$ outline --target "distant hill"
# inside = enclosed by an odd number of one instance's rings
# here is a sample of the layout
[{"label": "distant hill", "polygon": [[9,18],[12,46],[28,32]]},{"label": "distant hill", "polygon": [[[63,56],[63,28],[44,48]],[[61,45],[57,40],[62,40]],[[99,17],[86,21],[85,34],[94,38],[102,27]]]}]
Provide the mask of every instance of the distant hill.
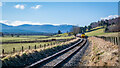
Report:
[{"label": "distant hill", "polygon": [[34,25],[26,24],[18,26],[11,26],[4,24],[0,23],[1,26],[2,24],[2,30],[0,30],[0,33],[2,31],[4,33],[37,33],[41,32],[46,33],[57,33],[59,29],[60,30],[61,30],[62,33],[64,33],[68,31],[70,31],[70,30],[72,27],[72,25],[58,25],[58,26],[46,24],[47,25]]}]

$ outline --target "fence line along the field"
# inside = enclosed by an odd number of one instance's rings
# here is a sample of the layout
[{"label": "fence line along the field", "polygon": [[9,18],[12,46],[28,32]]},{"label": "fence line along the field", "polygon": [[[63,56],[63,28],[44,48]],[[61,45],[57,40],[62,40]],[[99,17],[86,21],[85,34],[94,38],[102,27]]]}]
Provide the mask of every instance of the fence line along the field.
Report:
[{"label": "fence line along the field", "polygon": [[[55,41],[57,42],[52,42],[47,44],[41,45],[41,43],[38,47],[39,48],[43,48],[44,49],[48,46],[50,46],[58,44],[59,46],[60,42]],[[62,40],[62,42],[66,42],[74,39],[76,38],[71,38],[73,39],[68,39]],[[37,47],[35,44],[34,48],[32,48],[29,44],[28,49],[31,50],[29,49],[37,49]],[[13,48],[11,52],[12,53],[14,53],[18,50],[14,48]],[[6,53],[4,48],[3,50],[2,48],[2,54],[5,54]],[[20,51],[24,52],[22,51],[24,51],[24,47],[22,46]]]},{"label": "fence line along the field", "polygon": [[[48,43],[48,44],[44,44],[44,45],[43,47],[40,43],[40,48],[42,48],[42,46],[44,50],[47,46],[51,45]],[[24,51],[24,47],[22,45],[21,49],[22,53]],[[12,53],[15,53],[16,51],[16,49],[14,47]],[[3,48],[2,50],[2,54],[5,54],[5,50]],[[34,49],[37,49],[37,46],[35,44]],[[31,47],[31,46],[29,46],[28,48],[30,51]],[[51,44],[52,46],[52,43]],[[55,44],[55,43],[54,42],[54,44]]]},{"label": "fence line along the field", "polygon": [[115,44],[113,45],[120,45],[120,36],[116,37],[111,37],[99,36],[95,36],[95,37],[104,39],[105,41],[109,41],[113,43]]}]

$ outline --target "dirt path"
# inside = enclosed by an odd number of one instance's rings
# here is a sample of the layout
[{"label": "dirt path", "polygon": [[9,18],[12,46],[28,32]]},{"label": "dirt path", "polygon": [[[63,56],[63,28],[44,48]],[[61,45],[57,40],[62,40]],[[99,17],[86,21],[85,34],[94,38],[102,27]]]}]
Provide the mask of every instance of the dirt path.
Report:
[{"label": "dirt path", "polygon": [[118,47],[119,49],[118,45],[113,45],[112,43],[105,41],[102,39],[94,37],[90,37],[88,38],[90,43],[90,44],[83,57],[81,62],[79,63],[86,66],[118,66],[120,64],[120,60],[117,58],[119,57],[118,52]]}]

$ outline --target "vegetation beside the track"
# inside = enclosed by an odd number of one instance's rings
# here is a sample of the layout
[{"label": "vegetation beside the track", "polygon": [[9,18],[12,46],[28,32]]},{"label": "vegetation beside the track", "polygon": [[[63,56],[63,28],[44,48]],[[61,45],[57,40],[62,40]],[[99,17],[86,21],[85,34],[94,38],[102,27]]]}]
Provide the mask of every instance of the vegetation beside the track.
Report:
[{"label": "vegetation beside the track", "polygon": [[106,41],[102,39],[94,37],[89,37],[88,39],[90,43],[89,46],[85,52],[85,53],[82,59],[81,64],[85,66],[102,66],[100,67],[105,66],[119,66],[119,61],[120,63],[119,56],[119,49],[118,51],[119,47],[118,45],[114,45],[114,44],[108,41]]},{"label": "vegetation beside the track", "polygon": [[52,46],[50,46],[44,49],[39,49],[25,50],[24,52],[20,52],[13,54],[5,56],[7,57],[2,58],[3,66],[24,66],[29,65],[39,60],[49,56],[53,54],[58,52],[59,51],[64,49],[72,45],[72,44],[77,42],[79,40],[77,39],[73,39],[75,40],[67,41],[67,42]]},{"label": "vegetation beside the track", "polygon": [[[55,40],[62,39],[71,39],[75,37],[73,36],[63,36],[62,33],[60,37],[52,36],[42,36],[36,35],[28,36],[30,35],[26,36],[18,36],[20,37],[13,36],[15,37],[8,36],[0,37],[1,39],[2,37],[2,42],[5,42],[5,44],[2,44],[2,50],[3,48],[5,53],[9,53],[13,52],[13,48],[15,48],[16,53],[17,52],[21,50],[23,45],[24,49],[24,50],[28,49],[30,45],[30,49],[34,49],[35,44],[36,46],[36,48],[40,48],[40,45],[43,46],[46,44],[47,46],[47,44],[51,44],[56,43],[54,44],[59,43],[63,42],[61,41],[56,41],[42,42],[37,42],[37,41],[44,40],[57,39]],[[34,41],[36,42],[31,43],[27,42],[28,43],[21,43],[21,41]],[[10,44],[6,42],[20,42],[18,43],[10,43]]]}]

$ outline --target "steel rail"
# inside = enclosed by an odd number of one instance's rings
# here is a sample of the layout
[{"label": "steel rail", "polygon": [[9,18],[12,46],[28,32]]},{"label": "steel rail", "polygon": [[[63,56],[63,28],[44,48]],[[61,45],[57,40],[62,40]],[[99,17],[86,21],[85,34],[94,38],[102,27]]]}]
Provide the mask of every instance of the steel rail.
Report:
[{"label": "steel rail", "polygon": [[[48,61],[51,61],[55,59],[55,58],[60,56],[64,54],[77,46],[81,43],[82,43],[80,47],[78,48],[71,54],[63,60],[59,62],[55,65],[52,67],[59,67],[64,61],[65,63],[65,59],[66,60],[80,49],[83,47],[86,42],[86,40],[80,39],[78,42],[71,46],[57,53],[53,54],[53,55],[38,61],[34,63],[29,66],[28,66],[24,68],[35,68],[36,67],[43,66],[48,63],[50,62]],[[85,41],[84,42],[84,43],[81,42]]]}]

